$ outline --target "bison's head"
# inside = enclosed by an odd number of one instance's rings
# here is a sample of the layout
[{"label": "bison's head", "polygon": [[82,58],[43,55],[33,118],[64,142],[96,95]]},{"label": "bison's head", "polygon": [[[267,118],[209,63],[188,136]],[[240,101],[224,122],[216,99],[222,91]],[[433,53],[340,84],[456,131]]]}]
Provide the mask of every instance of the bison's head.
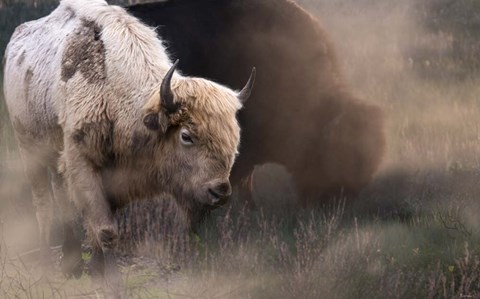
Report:
[{"label": "bison's head", "polygon": [[178,76],[172,77],[177,63],[175,63],[163,80],[160,90],[148,102],[144,108],[144,125],[150,130],[158,131],[160,135],[155,162],[166,189],[174,195],[177,199],[187,201],[193,200],[198,203],[212,205],[217,205],[225,201],[231,194],[232,190],[229,180],[229,175],[235,159],[240,139],[240,128],[236,119],[237,111],[242,107],[242,103],[249,97],[254,82],[255,72],[254,68],[246,86],[238,93],[216,83],[203,79]]}]

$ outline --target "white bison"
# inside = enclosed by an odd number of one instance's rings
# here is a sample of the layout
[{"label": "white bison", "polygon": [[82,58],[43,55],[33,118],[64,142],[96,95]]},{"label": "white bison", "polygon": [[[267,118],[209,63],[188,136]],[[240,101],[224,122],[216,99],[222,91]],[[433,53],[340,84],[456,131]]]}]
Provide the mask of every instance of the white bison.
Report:
[{"label": "white bison", "polygon": [[[81,257],[80,242],[73,224],[78,210],[83,216],[85,228],[91,238],[96,272],[104,274],[116,274],[113,252],[117,238],[117,228],[113,216],[115,209],[131,201],[167,192],[180,199],[214,205],[232,193],[229,178],[239,143],[240,129],[235,116],[250,93],[254,79],[254,72],[244,89],[238,93],[218,84],[203,79],[186,77],[174,72],[176,64],[172,64],[154,30],[144,25],[121,8],[108,5],[104,0],[63,0],[57,9],[44,18],[20,25],[11,38],[6,53],[4,85],[6,102],[25,165],[27,177],[31,184],[40,232],[41,252],[48,255],[48,244],[53,202],[59,206],[65,227],[64,256],[61,267],[68,273],[79,274]],[[50,183],[53,191],[54,202],[49,193]]]}]

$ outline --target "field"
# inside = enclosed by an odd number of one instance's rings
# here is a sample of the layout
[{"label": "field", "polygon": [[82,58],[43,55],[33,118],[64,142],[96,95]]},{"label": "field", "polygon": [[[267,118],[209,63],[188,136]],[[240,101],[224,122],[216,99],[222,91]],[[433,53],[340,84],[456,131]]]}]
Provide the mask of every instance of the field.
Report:
[{"label": "field", "polygon": [[[260,208],[254,211],[243,208],[235,201],[212,214],[195,235],[184,228],[181,214],[167,197],[141,203],[118,215],[122,233],[122,247],[119,253],[119,262],[125,281],[125,293],[132,298],[480,298],[480,103],[480,38],[476,16],[480,11],[480,6],[474,1],[399,1],[361,0],[357,1],[299,0],[300,4],[317,16],[335,43],[342,68],[353,91],[366,101],[383,107],[386,117],[387,153],[374,180],[353,203],[339,199],[333,204],[308,210],[295,207],[296,195],[288,173],[279,165],[257,166],[258,174],[254,183],[255,199]],[[24,179],[20,161],[2,98],[0,108],[0,298],[103,298],[102,292],[87,273],[77,280],[64,278],[55,267],[47,277],[38,270],[36,228],[29,188]],[[44,13],[39,11],[30,14],[8,13],[0,10],[1,42],[7,42],[14,15],[23,20]],[[58,263],[60,252],[55,246],[53,259]],[[85,247],[84,258],[87,263],[90,258],[89,248]],[[60,244],[55,232],[51,246]],[[36,9],[47,11],[51,8],[42,6]]]}]

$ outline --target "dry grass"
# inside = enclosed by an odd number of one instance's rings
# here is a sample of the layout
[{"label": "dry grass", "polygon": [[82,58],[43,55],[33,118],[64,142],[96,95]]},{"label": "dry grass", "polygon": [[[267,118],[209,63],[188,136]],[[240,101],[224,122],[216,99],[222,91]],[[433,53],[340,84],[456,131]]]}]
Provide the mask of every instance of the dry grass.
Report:
[{"label": "dry grass", "polygon": [[[126,282],[125,292],[132,298],[346,298],[480,297],[480,225],[479,210],[480,107],[478,100],[480,81],[477,70],[465,70],[465,61],[461,62],[452,53],[459,38],[453,32],[433,30],[421,22],[419,8],[408,1],[322,1],[304,0],[300,2],[320,16],[336,44],[342,66],[354,91],[366,100],[384,107],[387,121],[388,151],[377,177],[356,202],[346,206],[342,203],[312,211],[299,210],[294,207],[295,196],[288,173],[278,166],[260,166],[255,183],[255,197],[262,209],[251,212],[233,204],[214,213],[200,228],[198,235],[191,234],[182,225],[182,216],[168,199],[143,203],[119,215],[123,237],[120,261]],[[0,186],[0,216],[2,220],[0,266],[0,298],[96,298],[102,295],[86,274],[79,280],[66,280],[55,271],[43,280],[34,262],[18,259],[18,255],[36,247],[35,233],[28,187],[24,182],[20,164],[9,129],[4,127],[1,133]]]}]

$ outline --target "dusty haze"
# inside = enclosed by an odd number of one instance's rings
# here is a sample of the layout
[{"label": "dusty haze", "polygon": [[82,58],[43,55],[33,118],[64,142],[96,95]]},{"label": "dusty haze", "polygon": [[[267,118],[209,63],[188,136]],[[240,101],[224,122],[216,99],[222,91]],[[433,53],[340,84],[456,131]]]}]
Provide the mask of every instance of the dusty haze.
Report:
[{"label": "dusty haze", "polygon": [[[249,212],[233,204],[217,211],[197,235],[185,234],[183,229],[177,229],[183,218],[178,212],[168,213],[150,200],[145,207],[131,209],[139,212],[126,223],[128,213],[120,215],[127,256],[132,253],[143,258],[125,258],[124,269],[129,295],[147,299],[149,295],[198,297],[265,298],[317,297],[321,294],[342,298],[377,297],[441,297],[464,295],[478,296],[480,289],[478,258],[480,254],[479,186],[480,122],[480,79],[475,55],[478,40],[472,32],[469,39],[458,32],[478,29],[456,4],[459,22],[448,23],[446,17],[432,12],[445,1],[430,0],[420,6],[417,1],[391,1],[369,0],[351,1],[306,0],[298,2],[318,17],[335,44],[340,66],[353,93],[365,101],[382,107],[385,113],[387,141],[386,155],[374,180],[362,193],[359,200],[345,211],[342,204],[319,211],[298,210],[294,205],[296,197],[289,174],[279,165],[257,166],[254,192],[261,211]],[[93,295],[92,286],[87,276],[78,281],[65,281],[57,272],[46,285],[38,284],[34,253],[27,255],[21,263],[17,256],[36,248],[36,233],[29,188],[25,181],[9,126],[3,122],[1,135],[0,170],[0,258],[0,297],[36,298],[53,292],[60,298],[75,294]],[[459,1],[470,10],[480,12],[470,1]],[[51,245],[60,244],[55,238]],[[162,203],[174,210],[170,203]]]}]

